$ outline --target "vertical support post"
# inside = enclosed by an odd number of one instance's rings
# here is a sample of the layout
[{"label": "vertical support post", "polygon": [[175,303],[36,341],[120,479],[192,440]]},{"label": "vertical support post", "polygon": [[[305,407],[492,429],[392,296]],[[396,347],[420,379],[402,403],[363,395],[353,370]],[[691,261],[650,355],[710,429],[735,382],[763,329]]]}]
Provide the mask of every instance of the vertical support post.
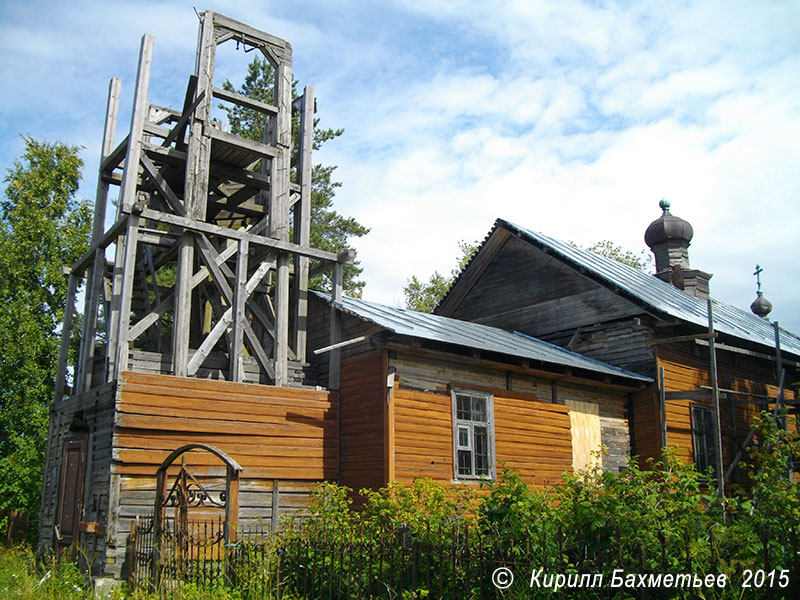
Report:
[{"label": "vertical support post", "polygon": [[[302,101],[302,110],[300,118],[299,141],[299,160],[297,170],[297,180],[300,186],[300,200],[294,206],[294,243],[307,248],[310,243],[311,179],[312,166],[311,155],[313,143],[314,115],[315,98],[313,86],[305,86]],[[309,261],[307,257],[295,256],[294,261],[295,270],[293,283],[295,303],[292,336],[297,360],[304,363],[306,359],[308,285]]]},{"label": "vertical support post", "polygon": [[119,321],[117,329],[117,342],[114,379],[118,379],[123,371],[128,369],[129,334],[130,316],[135,273],[139,223],[140,219],[139,215],[133,213],[128,216],[124,247],[125,251],[123,265],[122,281],[120,289]]},{"label": "vertical support post", "polygon": [[146,34],[142,37],[133,108],[131,116],[131,126],[125,160],[125,167],[120,191],[119,206],[123,212],[130,212],[136,197],[136,190],[139,173],[139,163],[144,125],[148,110],[147,98],[154,39],[150,34]]},{"label": "vertical support post", "polygon": [[249,244],[248,240],[239,240],[238,245],[238,250],[236,268],[236,277],[232,307],[233,315],[232,324],[233,332],[230,351],[229,380],[241,383],[243,376],[242,352],[245,322],[245,308],[247,296],[246,290]]},{"label": "vertical support post", "polygon": [[68,279],[67,296],[62,327],[54,395],[54,404],[57,405],[63,398],[68,359],[74,309],[74,304],[78,282],[78,278],[76,274],[70,272]]},{"label": "vertical support post", "polygon": [[[340,262],[336,262],[333,268],[331,307],[330,308],[330,345],[338,343],[340,339],[341,320],[340,313],[337,307],[342,301],[343,287],[343,277],[344,265]],[[329,360],[329,389],[333,391],[340,391],[341,365],[341,349],[337,348],[330,351]]]},{"label": "vertical support post", "polygon": [[159,579],[160,562],[162,547],[162,533],[164,517],[164,503],[166,495],[167,473],[166,469],[158,469],[156,476],[156,495],[154,503],[153,520],[153,537],[152,564],[152,582],[154,589],[159,590]]},{"label": "vertical support post", "polygon": [[659,367],[659,403],[660,419],[661,441],[661,448],[663,449],[667,447],[667,422],[666,403],[665,380],[665,371],[663,367]]},{"label": "vertical support post", "polygon": [[225,508],[225,527],[224,531],[225,543],[228,547],[236,542],[238,531],[239,501],[239,471],[234,468],[230,465],[227,465],[226,499]]},{"label": "vertical support post", "polygon": [[[214,12],[208,11],[202,13],[195,67],[197,78],[195,96],[204,92],[204,97],[191,116],[184,182],[184,204],[186,216],[193,219],[204,219],[206,213],[210,150],[210,139],[205,130],[209,122],[212,84],[216,46],[213,33],[214,25]],[[192,287],[190,282],[194,269],[194,235],[185,229],[178,243],[178,254],[176,272],[175,296],[173,312],[172,353],[172,373],[177,376],[187,376],[188,368],[192,309],[191,305]]]},{"label": "vertical support post", "polygon": [[395,480],[395,424],[393,396],[396,370],[395,367],[389,367],[389,362],[388,353],[384,350],[382,360],[386,385],[386,401],[384,407],[384,484],[388,484]]},{"label": "vertical support post", "polygon": [[780,335],[780,329],[778,321],[773,322],[774,334],[775,341],[776,361],[776,377],[780,382],[782,371],[783,371],[781,350]]},{"label": "vertical support post", "polygon": [[232,559],[235,555],[233,551],[236,544],[238,533],[239,497],[239,471],[227,464],[226,491],[225,516],[224,530],[225,564],[226,573],[225,578],[228,584],[233,586],[235,573],[232,567]]},{"label": "vertical support post", "polygon": [[718,493],[719,497],[724,497],[725,493],[724,488],[725,484],[723,466],[723,454],[721,428],[720,409],[716,354],[712,302],[711,298],[707,298],[708,322],[709,341],[710,363],[710,375],[712,388],[714,433],[715,437],[715,451]]},{"label": "vertical support post", "polygon": [[[119,196],[117,216],[130,213],[136,197],[144,122],[147,114],[147,97],[153,48],[153,37],[146,33],[142,38],[133,107],[131,117],[131,128],[129,133],[123,177]],[[119,328],[121,307],[123,300],[122,296],[125,277],[124,269],[125,257],[129,254],[125,245],[129,239],[126,235],[117,237],[111,308],[111,313],[108,319],[107,365],[108,381],[113,380],[120,371],[116,362],[119,356],[118,341],[121,332]]]},{"label": "vertical support post", "polygon": [[[88,271],[85,298],[84,316],[79,355],[74,383],[77,393],[91,388],[97,318],[105,271],[105,248],[98,247],[95,253],[94,260]],[[106,118],[97,183],[93,220],[92,243],[96,243],[102,237],[104,230],[109,184],[103,180],[102,164],[114,149],[114,145],[119,109],[121,82],[118,78],[112,78],[109,83]]]},{"label": "vertical support post", "polygon": [[280,495],[279,480],[275,479],[273,482],[271,505],[271,518],[270,527],[271,531],[275,532],[279,529],[280,507]]},{"label": "vertical support post", "polygon": [[194,260],[193,233],[184,229],[179,240],[176,274],[175,294],[173,310],[172,355],[172,373],[176,376],[187,377],[190,328],[192,287],[190,281],[193,269]]},{"label": "vertical support post", "polygon": [[[276,66],[275,89],[275,104],[279,107],[274,129],[271,133],[271,142],[278,151],[278,155],[270,161],[269,224],[268,232],[269,236],[282,241],[289,241],[289,204],[288,200],[291,135],[291,67],[283,62]],[[278,256],[275,278],[275,334],[273,350],[273,356],[275,363],[275,386],[285,386],[288,380],[289,308],[289,256],[281,252]]]},{"label": "vertical support post", "polygon": [[289,318],[289,255],[283,252],[278,255],[275,288],[275,337],[274,341],[275,381],[275,386],[285,386],[288,380],[288,336],[289,328],[288,324]]}]

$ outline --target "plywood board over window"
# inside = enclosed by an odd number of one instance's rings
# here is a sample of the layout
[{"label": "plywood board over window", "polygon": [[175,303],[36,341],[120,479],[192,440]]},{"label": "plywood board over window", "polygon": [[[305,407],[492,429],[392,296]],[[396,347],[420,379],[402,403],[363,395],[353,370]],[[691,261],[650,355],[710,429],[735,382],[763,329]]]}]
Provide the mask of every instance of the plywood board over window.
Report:
[{"label": "plywood board over window", "polygon": [[599,404],[574,400],[566,400],[570,410],[570,425],[572,441],[573,471],[584,469],[600,465],[602,460],[598,453],[602,442],[599,412]]}]

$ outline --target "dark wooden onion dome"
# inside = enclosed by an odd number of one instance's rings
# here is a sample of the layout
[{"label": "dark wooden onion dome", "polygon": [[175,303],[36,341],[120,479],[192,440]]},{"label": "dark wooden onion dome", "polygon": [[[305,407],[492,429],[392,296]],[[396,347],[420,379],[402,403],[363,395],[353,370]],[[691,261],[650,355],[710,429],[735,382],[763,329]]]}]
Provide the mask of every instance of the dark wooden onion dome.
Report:
[{"label": "dark wooden onion dome", "polygon": [[688,249],[694,234],[693,228],[690,223],[670,213],[670,202],[664,198],[658,203],[662,211],[662,215],[648,226],[644,238],[646,243],[654,253],[656,265],[656,276],[692,296],[708,298],[709,294],[708,284],[712,274],[690,268]]},{"label": "dark wooden onion dome", "polygon": [[757,293],[757,298],[753,302],[750,307],[751,311],[755,314],[761,317],[766,318],[768,314],[772,311],[772,306],[771,302],[764,297],[763,292],[759,291]]}]

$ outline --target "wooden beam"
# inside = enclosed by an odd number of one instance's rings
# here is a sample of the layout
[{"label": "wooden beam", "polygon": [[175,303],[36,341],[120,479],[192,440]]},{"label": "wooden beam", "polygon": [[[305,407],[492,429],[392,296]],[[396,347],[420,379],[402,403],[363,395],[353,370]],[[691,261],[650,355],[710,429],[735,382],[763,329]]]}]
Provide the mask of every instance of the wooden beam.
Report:
[{"label": "wooden beam", "polygon": [[279,151],[270,145],[265,144],[237,136],[221,130],[209,127],[208,131],[208,135],[214,140],[229,144],[236,147],[244,149],[264,157],[274,158],[279,155]]},{"label": "wooden beam", "polygon": [[140,159],[146,173],[153,182],[158,190],[175,213],[181,216],[185,216],[185,209],[182,201],[178,198],[155,165],[146,154],[142,154]]},{"label": "wooden beam", "polygon": [[661,448],[664,449],[667,447],[667,421],[666,402],[665,379],[665,371],[663,367],[659,367],[659,415],[661,438]]},{"label": "wooden beam", "polygon": [[116,352],[117,359],[115,365],[114,379],[119,379],[123,371],[127,371],[129,343],[128,336],[134,278],[136,267],[137,233],[140,217],[136,214],[130,214],[126,230],[122,282],[120,293],[119,323],[117,328],[118,338]]},{"label": "wooden beam", "polygon": [[216,27],[222,31],[227,30],[233,32],[236,39],[241,39],[243,43],[258,47],[264,45],[270,47],[272,51],[276,54],[276,57],[290,63],[291,61],[291,47],[286,41],[258,30],[250,26],[220,14],[208,10],[203,16],[210,14]]},{"label": "wooden beam", "polygon": [[[99,245],[104,233],[108,194],[108,183],[102,180],[102,172],[99,172],[95,200],[92,236],[92,245],[98,244],[94,252],[94,260],[88,274],[85,295],[84,313],[78,362],[76,366],[74,386],[77,394],[91,387],[97,322],[101,291],[105,269],[105,251]],[[119,110],[121,82],[118,78],[112,78],[109,83],[106,117],[100,160],[101,164],[113,150]]]},{"label": "wooden beam", "polygon": [[278,114],[278,107],[265,103],[231,91],[213,87],[212,90],[213,96],[224,101],[230,102],[242,107],[268,114]]},{"label": "wooden beam", "polygon": [[[343,293],[343,276],[344,264],[338,263],[334,266],[332,282],[332,289],[330,309],[330,345],[334,345],[338,343],[341,336],[341,318],[339,307],[341,305]],[[329,383],[328,388],[333,391],[339,391],[341,386],[340,384],[341,372],[341,352],[338,348],[331,351],[329,359]]]},{"label": "wooden beam", "polygon": [[689,390],[685,391],[665,392],[665,400],[712,400],[712,395],[710,391],[694,390]]},{"label": "wooden beam", "polygon": [[[723,351],[745,355],[763,359],[772,362],[776,362],[776,356],[773,354],[768,354],[764,353],[737,347],[722,343],[716,343],[716,347],[717,351]],[[782,365],[789,365],[796,368],[800,368],[800,362],[789,360],[783,355],[782,360]],[[696,344],[703,346],[707,346],[708,342],[704,340],[696,340]]]},{"label": "wooden beam", "polygon": [[713,417],[715,440],[715,454],[718,491],[718,496],[722,498],[725,494],[725,483],[723,465],[723,451],[720,412],[720,398],[718,386],[717,367],[715,344],[715,337],[713,311],[711,298],[707,299],[708,322],[710,365],[710,375],[712,387],[712,396],[714,413]]},{"label": "wooden beam", "polygon": [[100,169],[101,173],[108,174],[120,165],[127,152],[128,142],[129,138],[127,135],[108,156],[102,161]]},{"label": "wooden beam", "polygon": [[133,108],[131,118],[131,127],[129,135],[125,161],[125,167],[119,199],[119,207],[122,212],[130,212],[133,205],[136,201],[136,191],[141,150],[141,143],[144,125],[147,114],[147,98],[154,41],[152,35],[146,34],[142,37]]},{"label": "wooden beam", "polygon": [[[313,113],[315,102],[313,86],[306,86],[304,90],[299,134],[299,162],[297,168],[297,178],[300,185],[300,201],[294,204],[294,243],[302,247],[309,247],[310,241],[311,183],[313,135],[314,123]],[[307,257],[295,255],[295,275],[293,281],[295,303],[293,319],[293,343],[297,359],[302,362],[306,361],[309,261]]]},{"label": "wooden beam", "polygon": [[314,350],[313,354],[317,355],[337,349],[349,346],[369,339],[369,336],[360,336],[344,341],[336,343]]},{"label": "wooden beam", "polygon": [[[232,229],[200,221],[146,208],[141,213],[142,218],[164,223],[192,231],[221,236],[227,238],[237,240],[247,239],[251,245],[268,247],[273,249],[333,263],[339,261],[341,255],[313,248],[305,248],[289,242],[283,241],[265,236],[257,235],[241,230]],[[348,259],[344,264],[353,264]]]},{"label": "wooden beam", "polygon": [[[172,307],[174,300],[174,291],[167,296],[149,313],[129,329],[129,341],[133,341],[147,329],[158,320],[159,317],[165,313]],[[190,281],[190,286],[192,290],[209,277],[209,270],[205,267],[201,267],[192,277]],[[231,245],[226,248],[213,259],[219,264],[225,261],[236,253],[237,245]]]},{"label": "wooden beam", "polygon": [[[162,143],[162,147],[169,147],[173,142],[177,142],[176,146],[181,147],[185,145],[184,139],[186,127],[191,119],[197,107],[205,96],[205,91],[201,91],[193,101],[187,107],[185,102],[184,109],[182,114],[178,121],[166,137]],[[194,74],[190,79],[187,89],[186,100],[189,100],[194,93],[197,83],[197,78]]]},{"label": "wooden beam", "polygon": [[74,263],[71,268],[71,272],[79,274],[83,272],[89,264],[90,260],[94,258],[98,249],[104,249],[126,228],[128,215],[123,214],[103,236],[100,240],[93,242],[89,249],[85,252],[83,256]]},{"label": "wooden beam", "polygon": [[233,316],[232,321],[233,333],[231,347],[229,351],[230,364],[229,369],[229,381],[240,382],[243,376],[242,353],[245,322],[245,306],[247,298],[246,290],[247,276],[247,266],[249,247],[247,240],[241,240],[238,244],[239,248],[237,256],[235,287],[233,291]]},{"label": "wooden beam", "polygon": [[288,380],[289,295],[289,256],[285,253],[278,254],[275,285],[275,331],[273,351],[273,356],[275,364],[275,386],[285,386]]},{"label": "wooden beam", "polygon": [[692,334],[665,338],[646,340],[645,343],[646,346],[651,346],[697,340],[698,339],[709,339],[714,338],[715,340],[718,336],[718,332],[706,333]]},{"label": "wooden beam", "polygon": [[67,297],[61,334],[54,394],[54,402],[57,406],[63,398],[64,393],[70,342],[74,310],[74,305],[76,293],[78,285],[78,276],[71,271],[68,275]]}]

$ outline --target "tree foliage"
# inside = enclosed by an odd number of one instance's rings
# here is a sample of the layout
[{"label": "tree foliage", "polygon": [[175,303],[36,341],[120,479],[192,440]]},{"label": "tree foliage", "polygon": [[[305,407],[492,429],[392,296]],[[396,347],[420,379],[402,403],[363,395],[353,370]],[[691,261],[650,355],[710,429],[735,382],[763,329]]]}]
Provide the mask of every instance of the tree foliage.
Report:
[{"label": "tree foliage", "polygon": [[[341,183],[332,179],[336,167],[316,164],[312,167],[311,203],[311,227],[310,242],[313,247],[336,253],[354,249],[349,244],[350,238],[366,235],[370,231],[354,218],[344,216],[333,209],[333,198]],[[248,67],[248,72],[241,87],[237,91],[229,80],[223,81],[223,88],[266,103],[274,103],[274,69],[266,59],[256,56]],[[256,111],[237,106],[221,106],[227,114],[231,132],[237,135],[259,141],[263,138],[265,122],[262,115]],[[344,290],[348,295],[360,297],[365,283],[359,279],[362,269],[357,263],[344,269]],[[317,129],[318,119],[315,119],[313,147],[316,151],[324,143],[343,134],[344,129]],[[313,278],[309,283],[311,289],[330,290],[331,284],[329,275]],[[293,139],[296,140],[299,129],[299,119],[296,115],[292,122]],[[298,97],[296,89],[297,81],[292,82],[292,98]],[[298,144],[294,143],[294,152],[298,151]],[[292,178],[296,177],[293,169]]]},{"label": "tree foliage", "polygon": [[478,249],[478,242],[469,243],[461,239],[458,244],[461,254],[456,267],[448,275],[444,275],[435,270],[426,283],[415,276],[409,279],[403,289],[406,308],[420,312],[431,313],[442,299],[460,273],[470,261]]},{"label": "tree foliage", "polygon": [[28,511],[34,517],[38,512],[42,469],[50,405],[54,388],[59,342],[59,325],[62,320],[66,301],[67,281],[61,267],[75,262],[87,249],[91,223],[89,203],[75,201],[83,162],[78,156],[78,148],[60,143],[49,144],[25,137],[25,152],[7,173],[5,194],[0,204],[0,508]]},{"label": "tree foliage", "polygon": [[601,240],[585,248],[594,253],[627,265],[642,271],[648,270],[652,265],[653,261],[652,254],[643,249],[638,253],[627,250],[609,240]]}]

